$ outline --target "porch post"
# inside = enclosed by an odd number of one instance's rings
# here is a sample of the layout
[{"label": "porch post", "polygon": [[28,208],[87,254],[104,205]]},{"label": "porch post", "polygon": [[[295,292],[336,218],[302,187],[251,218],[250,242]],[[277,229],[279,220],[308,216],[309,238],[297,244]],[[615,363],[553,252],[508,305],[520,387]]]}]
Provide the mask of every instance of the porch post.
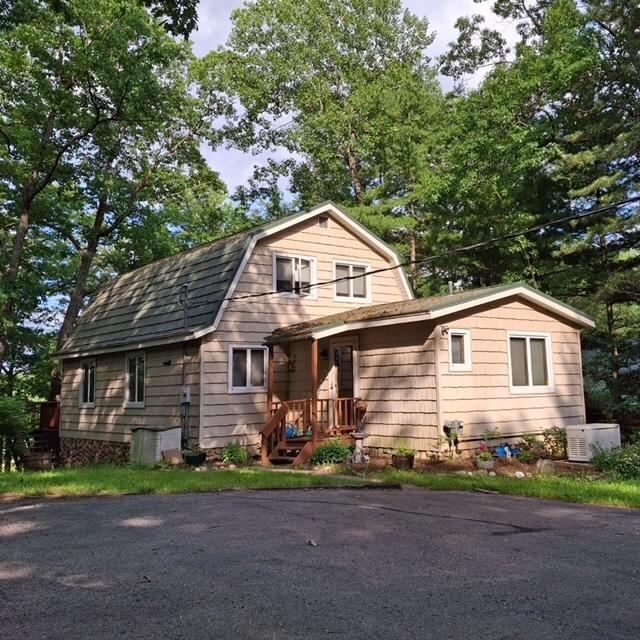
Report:
[{"label": "porch post", "polygon": [[267,398],[266,419],[267,423],[270,419],[273,406],[274,386],[274,345],[268,345],[268,356],[267,379]]},{"label": "porch post", "polygon": [[317,412],[318,396],[318,343],[316,339],[312,339],[310,357],[311,398],[311,415],[312,441],[315,449],[318,437],[318,416]]}]

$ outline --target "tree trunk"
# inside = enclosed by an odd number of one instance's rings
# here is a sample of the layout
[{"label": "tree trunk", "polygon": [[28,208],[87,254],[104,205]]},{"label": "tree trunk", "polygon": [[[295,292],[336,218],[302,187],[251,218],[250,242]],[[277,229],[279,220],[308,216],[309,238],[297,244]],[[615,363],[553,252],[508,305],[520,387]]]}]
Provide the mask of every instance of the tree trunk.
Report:
[{"label": "tree trunk", "polygon": [[100,241],[104,220],[108,207],[108,194],[103,194],[100,198],[86,247],[81,253],[80,265],[76,276],[74,285],[61,327],[58,333],[57,342],[57,348],[60,349],[68,338],[80,311],[86,291],[86,285],[94,258]]},{"label": "tree trunk", "polygon": [[350,173],[354,190],[354,201],[356,205],[362,204],[364,191],[364,187],[359,174],[360,164],[358,159],[353,150],[356,139],[355,133],[351,132],[351,140],[347,146],[344,155],[346,163]]}]

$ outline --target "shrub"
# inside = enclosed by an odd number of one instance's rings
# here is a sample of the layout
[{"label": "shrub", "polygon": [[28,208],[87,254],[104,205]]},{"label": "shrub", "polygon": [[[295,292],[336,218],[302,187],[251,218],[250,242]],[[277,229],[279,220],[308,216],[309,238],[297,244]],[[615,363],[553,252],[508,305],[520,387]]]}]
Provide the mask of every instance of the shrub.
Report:
[{"label": "shrub", "polygon": [[518,458],[522,463],[530,464],[536,461],[537,455],[533,451],[529,450],[521,450],[520,454],[519,454]]},{"label": "shrub", "polygon": [[491,452],[487,450],[484,450],[477,454],[476,459],[479,460],[484,461],[488,461],[493,459],[493,456]]},{"label": "shrub", "polygon": [[26,450],[26,445],[25,441],[28,435],[30,428],[30,421],[25,402],[20,399],[15,397],[0,397],[0,471],[4,460],[5,471],[10,468],[12,458],[18,465],[21,454]]},{"label": "shrub", "polygon": [[406,456],[415,456],[416,450],[412,449],[405,444],[404,444],[397,447],[392,453],[393,455],[405,457]]},{"label": "shrub", "polygon": [[352,453],[352,449],[339,438],[334,438],[319,445],[316,449],[311,458],[312,464],[336,464],[345,462]]},{"label": "shrub", "polygon": [[543,431],[543,436],[545,447],[553,458],[558,459],[564,459],[567,455],[567,439],[566,430],[563,428],[554,426]]},{"label": "shrub", "polygon": [[237,465],[241,465],[247,463],[248,456],[244,447],[237,441],[231,441],[225,445],[222,454],[222,459],[224,463],[232,463]]},{"label": "shrub", "polygon": [[640,478],[640,441],[610,450],[604,450],[597,446],[593,448],[594,454],[592,462],[597,469],[616,476],[629,479],[634,478]]}]

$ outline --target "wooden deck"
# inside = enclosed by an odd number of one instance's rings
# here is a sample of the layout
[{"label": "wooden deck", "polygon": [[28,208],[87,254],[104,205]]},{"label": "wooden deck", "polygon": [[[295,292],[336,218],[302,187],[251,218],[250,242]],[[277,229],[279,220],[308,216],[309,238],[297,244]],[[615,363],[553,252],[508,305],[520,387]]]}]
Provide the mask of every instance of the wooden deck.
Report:
[{"label": "wooden deck", "polygon": [[262,464],[266,466],[273,464],[301,464],[307,462],[320,442],[333,437],[349,437],[350,433],[356,430],[356,408],[357,398],[339,398],[335,399],[317,399],[314,404],[313,399],[296,399],[272,404],[271,417],[262,431],[262,441],[261,456]]}]

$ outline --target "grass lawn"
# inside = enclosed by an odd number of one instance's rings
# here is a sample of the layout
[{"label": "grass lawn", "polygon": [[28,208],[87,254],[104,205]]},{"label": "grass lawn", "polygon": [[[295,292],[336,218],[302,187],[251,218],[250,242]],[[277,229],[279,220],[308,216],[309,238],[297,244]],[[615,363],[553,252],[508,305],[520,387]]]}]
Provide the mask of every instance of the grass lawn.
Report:
[{"label": "grass lawn", "polygon": [[522,479],[505,476],[472,476],[424,473],[413,471],[401,471],[393,469],[365,473],[362,477],[379,479],[385,482],[407,484],[437,490],[458,490],[467,491],[484,490],[495,491],[506,494],[542,498],[556,499],[568,502],[640,508],[640,480],[588,479],[582,477],[541,475]]},{"label": "grass lawn", "polygon": [[259,468],[227,469],[204,472],[197,472],[186,469],[157,469],[129,466],[96,465],[90,466],[41,472],[0,473],[0,494],[16,494],[22,496],[76,496],[117,495],[143,493],[173,493],[204,492],[233,489],[250,489],[341,486],[363,485],[363,480],[355,477],[349,478],[289,472],[273,472]]}]

